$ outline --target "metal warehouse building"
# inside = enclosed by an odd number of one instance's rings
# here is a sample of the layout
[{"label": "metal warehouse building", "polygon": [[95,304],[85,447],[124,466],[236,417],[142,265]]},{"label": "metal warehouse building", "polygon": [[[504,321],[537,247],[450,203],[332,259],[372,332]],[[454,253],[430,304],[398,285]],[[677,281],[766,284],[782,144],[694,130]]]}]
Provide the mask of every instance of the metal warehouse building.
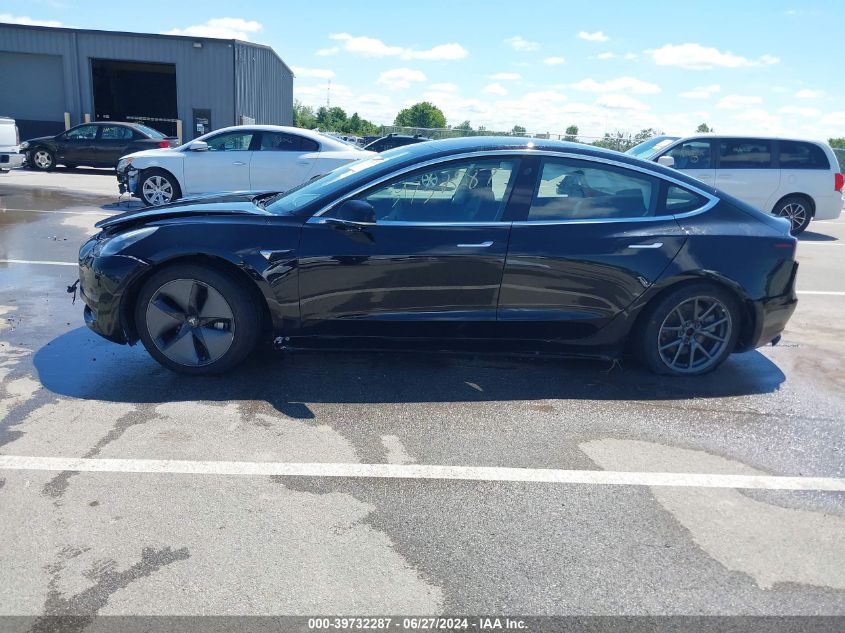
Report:
[{"label": "metal warehouse building", "polygon": [[57,133],[71,126],[90,120],[117,120],[143,122],[169,135],[181,135],[184,142],[216,128],[245,123],[292,125],[293,114],[293,72],[270,47],[240,41],[192,37],[0,24],[0,114],[16,118],[22,139]]}]

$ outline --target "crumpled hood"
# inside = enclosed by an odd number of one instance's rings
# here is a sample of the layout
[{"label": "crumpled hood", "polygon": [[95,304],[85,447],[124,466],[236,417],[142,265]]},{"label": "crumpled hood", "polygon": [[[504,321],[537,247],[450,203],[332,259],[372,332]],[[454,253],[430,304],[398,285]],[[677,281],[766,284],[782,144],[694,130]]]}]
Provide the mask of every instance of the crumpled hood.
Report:
[{"label": "crumpled hood", "polygon": [[107,230],[122,229],[132,225],[136,225],[176,217],[211,215],[253,214],[258,215],[272,215],[254,203],[255,199],[268,195],[268,193],[256,192],[230,192],[232,193],[217,194],[180,199],[179,201],[157,207],[133,210],[107,218],[96,223],[96,227]]},{"label": "crumpled hood", "polygon": [[51,141],[55,140],[55,135],[51,136],[45,136],[28,139],[24,139],[23,143],[24,142],[28,143],[31,146],[39,142],[47,141]]}]

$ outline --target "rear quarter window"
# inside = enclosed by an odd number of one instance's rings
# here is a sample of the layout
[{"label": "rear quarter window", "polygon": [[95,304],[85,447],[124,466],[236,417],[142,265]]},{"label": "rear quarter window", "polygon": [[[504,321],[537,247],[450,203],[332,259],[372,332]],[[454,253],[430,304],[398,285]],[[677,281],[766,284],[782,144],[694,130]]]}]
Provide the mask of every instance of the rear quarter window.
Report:
[{"label": "rear quarter window", "polygon": [[696,193],[678,185],[669,184],[666,188],[666,197],[663,206],[663,213],[669,215],[681,214],[697,210],[705,206],[709,202],[706,198]]},{"label": "rear quarter window", "polygon": [[826,170],[830,169],[830,164],[825,153],[821,147],[812,143],[796,141],[780,141],[780,145],[779,162],[782,169],[815,169]]}]

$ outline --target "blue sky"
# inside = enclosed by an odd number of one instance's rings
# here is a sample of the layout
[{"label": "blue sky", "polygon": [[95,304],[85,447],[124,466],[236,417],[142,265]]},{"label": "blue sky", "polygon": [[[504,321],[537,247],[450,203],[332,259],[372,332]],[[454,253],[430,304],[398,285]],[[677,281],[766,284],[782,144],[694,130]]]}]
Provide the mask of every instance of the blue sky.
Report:
[{"label": "blue sky", "polygon": [[120,5],[90,0],[1,0],[0,21],[25,21],[110,30],[141,30],[239,38],[269,44],[296,72],[295,97],[310,105],[325,105],[329,79],[332,103],[379,123],[391,123],[398,109],[425,98],[442,108],[450,125],[466,120],[494,131],[521,125],[534,132],[560,132],[574,123],[584,135],[600,135],[607,130],[654,127],[669,133],[689,133],[704,120],[721,132],[786,133],[818,137],[845,136],[845,92],[843,88],[842,47],[837,34],[845,19],[843,0],[665,2],[661,0],[572,2],[558,0],[509,2],[470,0],[404,2],[376,0],[301,2],[181,2],[150,0]]}]

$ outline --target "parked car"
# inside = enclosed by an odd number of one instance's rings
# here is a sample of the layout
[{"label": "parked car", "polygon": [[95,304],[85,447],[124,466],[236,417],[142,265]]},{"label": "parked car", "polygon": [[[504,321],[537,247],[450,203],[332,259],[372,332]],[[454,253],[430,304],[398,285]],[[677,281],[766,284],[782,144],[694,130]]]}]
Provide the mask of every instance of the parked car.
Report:
[{"label": "parked car", "polygon": [[[492,350],[616,357],[629,345],[645,365],[657,373],[690,376],[712,371],[732,353],[776,342],[795,308],[796,244],[786,220],[765,214],[682,173],[610,151],[548,140],[477,136],[409,146],[345,166],[287,193],[231,194],[206,197],[158,209],[134,211],[99,221],[100,232],[80,248],[79,269],[85,321],[91,329],[117,344],[141,342],[164,367],[192,374],[218,373],[236,366],[260,343],[306,348],[347,344],[352,347]],[[455,173],[450,185],[428,190],[421,185],[428,173]],[[578,177],[590,193],[559,193],[559,181]]]},{"label": "parked car", "polygon": [[177,144],[175,137],[167,137],[159,131],[142,124],[108,121],[81,124],[57,135],[30,139],[21,144],[21,150],[26,153],[28,168],[45,171],[54,169],[59,163],[70,168],[82,166],[115,168],[120,157],[136,151],[157,148],[168,148]]},{"label": "parked car", "polygon": [[377,139],[364,146],[364,149],[371,151],[382,152],[399,147],[431,140],[430,138],[419,135],[412,136],[395,134],[391,134]]},{"label": "parked car", "polygon": [[14,119],[7,117],[0,116],[0,173],[6,173],[11,169],[22,166],[25,157],[19,153],[19,133]]},{"label": "parked car", "polygon": [[[646,157],[661,164],[672,167],[739,198],[758,209],[789,219],[792,225],[792,234],[797,235],[804,231],[812,219],[827,220],[839,217],[843,203],[842,193],[845,182],[836,157],[827,143],[802,139],[745,136],[699,135],[678,139],[657,149]],[[628,153],[643,156],[636,146]]]},{"label": "parked car", "polygon": [[233,191],[280,191],[287,190],[347,163],[373,155],[355,146],[321,133],[292,127],[251,125],[227,127],[202,136],[177,148],[136,152],[122,158],[117,166],[117,176],[121,193],[128,191],[148,206],[156,206],[172,202],[184,196]]}]

